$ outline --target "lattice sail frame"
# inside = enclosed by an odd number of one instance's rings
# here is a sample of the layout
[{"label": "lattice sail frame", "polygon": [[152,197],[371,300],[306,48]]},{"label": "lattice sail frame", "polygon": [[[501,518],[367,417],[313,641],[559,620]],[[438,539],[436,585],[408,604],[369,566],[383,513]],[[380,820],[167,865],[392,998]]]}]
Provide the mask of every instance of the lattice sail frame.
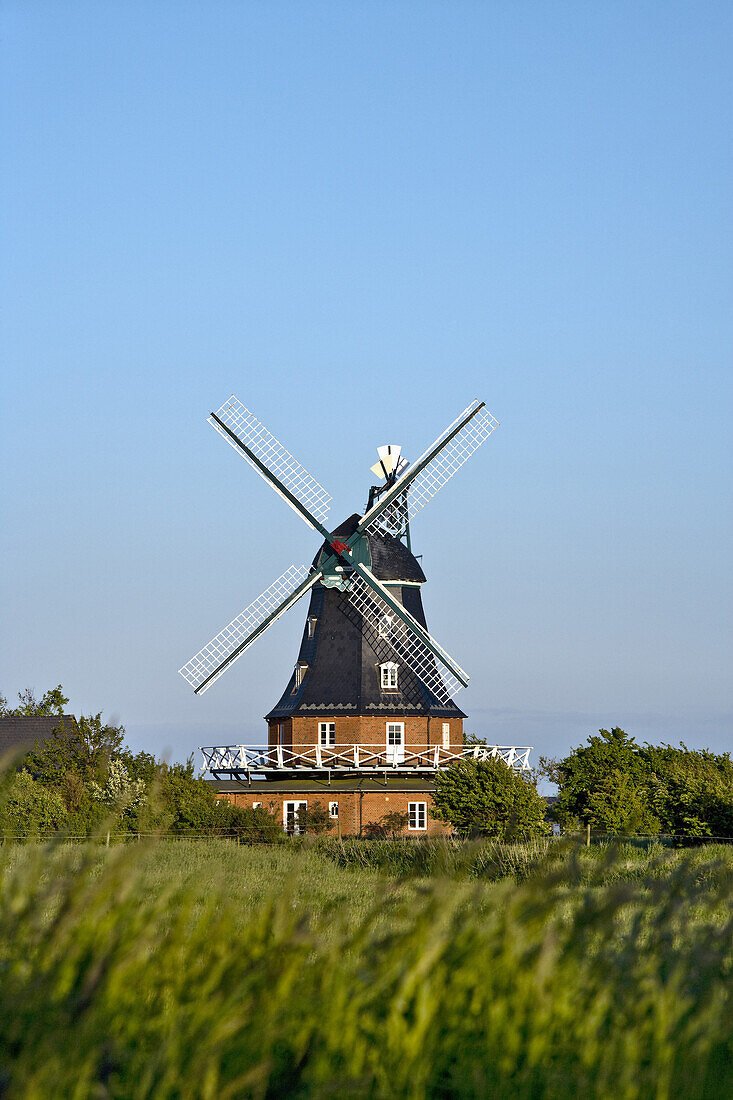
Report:
[{"label": "lattice sail frame", "polygon": [[[295,602],[292,597],[308,578],[311,566],[291,566],[284,573],[178,671],[199,694],[203,694],[233,662],[227,659],[241,646],[241,650],[234,661],[246,650],[248,638],[271,616],[273,622]],[[322,574],[314,573],[309,587],[316,583]],[[206,687],[200,688],[210,675],[210,680]],[[212,676],[218,667],[218,673]]]},{"label": "lattice sail frame", "polygon": [[[379,636],[380,642],[390,649],[396,661],[406,665],[441,703],[450,704],[453,696],[463,685],[447,670],[439,671],[435,657],[421,640],[402,620],[397,617],[389,606],[357,573],[350,578],[347,595],[350,602],[369,625]],[[449,658],[448,653],[429,635],[432,644]],[[388,635],[383,633],[383,626],[386,621],[390,623]]]},{"label": "lattice sail frame", "polygon": [[[389,534],[399,533],[440,490],[499,425],[498,420],[483,406],[470,421],[459,431],[406,488],[405,493],[397,496],[373,521],[366,526],[366,530],[379,529]],[[454,427],[470,409],[470,405],[436,440],[423,454],[426,455],[446,437]],[[420,464],[421,458],[412,464],[413,469]],[[397,480],[396,489],[401,483]]]},{"label": "lattice sail frame", "polygon": [[[322,524],[325,520],[330,509],[331,496],[237,398],[232,395],[216,412],[216,416],[230,429],[283,484]],[[212,417],[207,417],[208,421],[223,437],[292,508],[291,503],[220,427]],[[304,515],[294,508],[296,512],[308,525],[312,526]]]}]

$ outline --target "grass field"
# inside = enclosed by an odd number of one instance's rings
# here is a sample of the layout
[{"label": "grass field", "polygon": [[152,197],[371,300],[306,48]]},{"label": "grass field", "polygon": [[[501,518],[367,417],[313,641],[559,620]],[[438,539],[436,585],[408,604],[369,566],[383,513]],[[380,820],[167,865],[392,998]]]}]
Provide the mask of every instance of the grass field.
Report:
[{"label": "grass field", "polygon": [[7,845],[0,854],[0,1097],[191,1097],[512,1097],[686,1100],[733,1095],[733,1022],[731,1009],[733,848],[703,847],[685,852],[630,847],[575,849],[560,845],[340,844],[327,840],[272,847],[240,847],[228,841],[177,841],[115,847]]}]

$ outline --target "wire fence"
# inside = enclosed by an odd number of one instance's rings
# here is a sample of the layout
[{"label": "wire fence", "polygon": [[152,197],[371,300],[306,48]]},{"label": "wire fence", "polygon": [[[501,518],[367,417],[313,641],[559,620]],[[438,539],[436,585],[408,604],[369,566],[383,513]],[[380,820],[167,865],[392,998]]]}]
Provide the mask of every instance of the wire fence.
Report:
[{"label": "wire fence", "polygon": [[[228,840],[238,844],[281,844],[290,840],[300,840],[303,836],[336,838],[336,833],[323,831],[294,833],[277,828],[270,831],[247,829],[209,833],[174,833],[133,832],[73,835],[56,833],[9,834],[0,836],[0,846],[16,843],[87,843],[104,845],[138,843],[151,840],[177,842],[184,841],[214,841]],[[695,847],[706,844],[733,844],[733,836],[691,836],[687,834],[607,834],[566,833],[536,838],[550,843],[574,841],[583,846],[609,846],[623,844],[644,848],[656,845],[667,847]],[[340,839],[358,841],[365,844],[442,842],[456,845],[484,840],[509,844],[526,842],[527,838],[497,837],[476,837],[471,839],[454,836],[438,835],[417,837],[408,835],[386,836],[377,838],[356,834],[344,834]]]}]

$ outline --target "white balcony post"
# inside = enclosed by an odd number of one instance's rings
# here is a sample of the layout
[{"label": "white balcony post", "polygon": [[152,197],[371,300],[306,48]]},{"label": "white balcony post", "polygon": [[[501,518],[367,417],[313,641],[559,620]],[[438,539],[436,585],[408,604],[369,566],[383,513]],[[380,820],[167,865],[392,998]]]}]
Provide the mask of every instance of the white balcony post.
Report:
[{"label": "white balcony post", "polygon": [[359,745],[354,745],[354,763],[357,768],[360,766],[359,755]]},{"label": "white balcony post", "polygon": [[319,768],[323,767],[322,766],[322,751],[319,742],[315,747],[316,763]]},{"label": "white balcony post", "polygon": [[437,768],[439,764],[439,759],[440,749],[437,743],[434,748],[434,766]]},{"label": "white balcony post", "polygon": [[277,766],[281,768],[283,767],[283,753],[281,745],[277,745],[276,750]]}]

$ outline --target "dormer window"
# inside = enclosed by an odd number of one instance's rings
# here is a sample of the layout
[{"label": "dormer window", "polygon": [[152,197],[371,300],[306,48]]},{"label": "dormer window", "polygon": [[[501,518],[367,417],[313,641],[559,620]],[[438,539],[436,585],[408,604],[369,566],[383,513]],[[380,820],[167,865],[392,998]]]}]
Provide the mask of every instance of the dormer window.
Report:
[{"label": "dormer window", "polygon": [[387,691],[394,691],[398,690],[398,665],[392,661],[379,665],[380,673],[380,682],[382,690]]},{"label": "dormer window", "polygon": [[292,690],[292,694],[296,693],[302,685],[308,666],[304,664],[298,663],[295,667],[295,673],[294,686]]},{"label": "dormer window", "polygon": [[307,617],[307,638],[310,639],[314,638],[316,629],[317,618],[313,617]]}]

